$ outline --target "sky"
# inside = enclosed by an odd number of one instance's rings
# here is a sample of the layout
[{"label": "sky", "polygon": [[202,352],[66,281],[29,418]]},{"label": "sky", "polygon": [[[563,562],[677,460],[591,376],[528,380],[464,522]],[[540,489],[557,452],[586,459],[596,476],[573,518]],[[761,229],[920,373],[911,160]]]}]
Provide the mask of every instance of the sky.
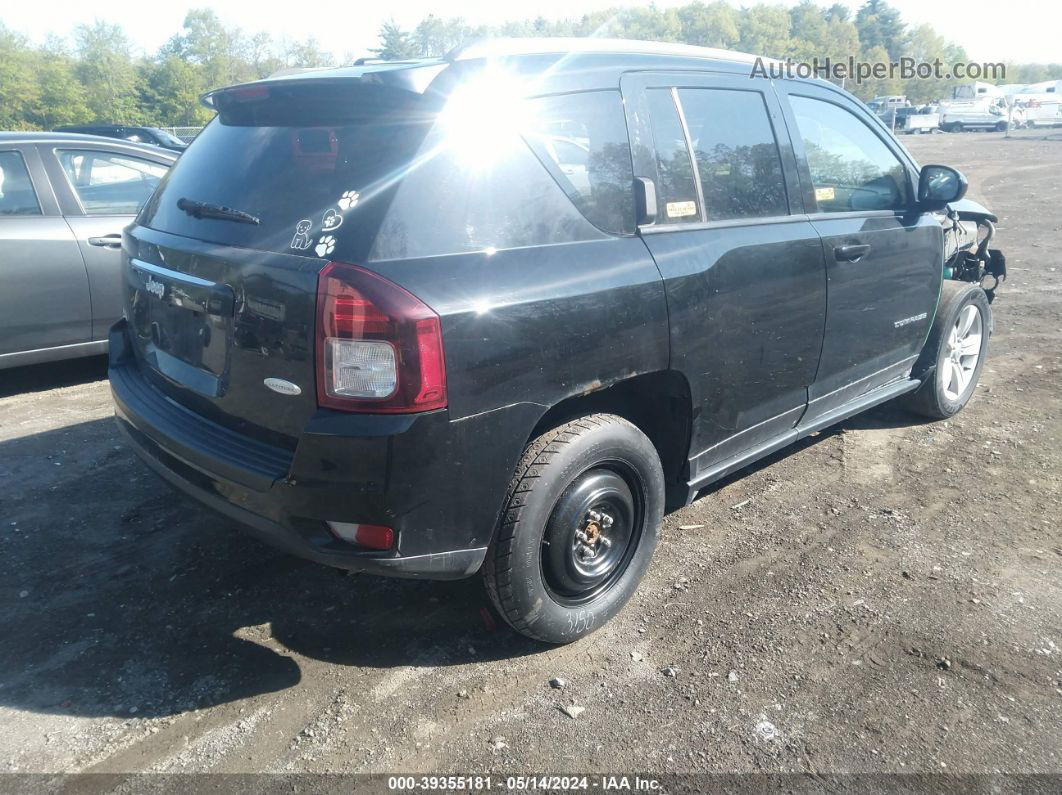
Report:
[{"label": "sky", "polygon": [[[644,2],[617,0],[540,0],[524,6],[491,0],[404,0],[400,3],[328,2],[321,0],[307,5],[281,0],[167,0],[150,4],[139,0],[49,0],[46,14],[34,3],[4,0],[0,19],[8,28],[24,33],[39,43],[51,32],[67,38],[75,25],[97,19],[120,24],[143,52],[152,53],[180,28],[187,10],[199,7],[211,7],[227,25],[236,25],[248,32],[266,31],[276,38],[304,39],[312,34],[323,48],[338,55],[365,55],[376,42],[380,25],[391,16],[407,30],[431,12],[440,17],[461,16],[471,24],[493,24],[540,15],[549,19],[570,18],[615,5],[649,5]],[[1062,5],[1053,0],[889,0],[909,24],[931,23],[941,35],[963,46],[974,61],[1032,63],[1062,62]],[[657,7],[684,5],[686,0],[659,0]],[[791,6],[798,0],[763,0]],[[829,5],[834,0],[816,0],[821,5]],[[855,9],[861,2],[845,2]]]}]

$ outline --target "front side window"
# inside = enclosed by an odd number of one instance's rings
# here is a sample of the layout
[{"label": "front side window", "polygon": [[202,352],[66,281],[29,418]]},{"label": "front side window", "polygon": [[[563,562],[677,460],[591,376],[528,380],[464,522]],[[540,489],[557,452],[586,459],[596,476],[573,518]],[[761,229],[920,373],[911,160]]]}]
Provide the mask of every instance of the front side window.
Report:
[{"label": "front side window", "polygon": [[819,212],[842,212],[876,210],[903,210],[909,203],[908,182],[904,165],[872,130],[851,112],[830,102],[792,95],[790,101],[803,142]]},{"label": "front side window", "polygon": [[41,209],[34,190],[22,155],[15,151],[0,151],[0,216],[12,216],[41,215]]},{"label": "front side window", "polygon": [[165,165],[133,157],[100,151],[82,150],[63,150],[58,153],[60,162],[87,215],[135,215],[152,193],[168,169]]},{"label": "front side window", "polygon": [[585,217],[602,230],[617,233],[634,233],[633,175],[630,148],[620,93],[610,90],[545,97],[529,100],[528,107],[529,128],[525,134],[529,143]]},{"label": "front side window", "polygon": [[684,223],[701,221],[699,199],[687,143],[672,90],[655,88],[647,90],[647,99],[656,152],[659,180],[657,187],[658,213],[657,223]]},{"label": "front side window", "polygon": [[788,211],[781,159],[774,132],[762,95],[754,91],[719,89],[682,89],[678,92],[694,152],[708,221],[785,215]]}]

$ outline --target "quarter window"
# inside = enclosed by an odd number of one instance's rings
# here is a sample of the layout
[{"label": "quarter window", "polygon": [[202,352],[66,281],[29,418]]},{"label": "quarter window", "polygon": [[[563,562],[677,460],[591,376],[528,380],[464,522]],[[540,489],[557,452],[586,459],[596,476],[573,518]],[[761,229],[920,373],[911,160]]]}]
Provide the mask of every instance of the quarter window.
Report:
[{"label": "quarter window", "polygon": [[694,153],[702,190],[707,221],[786,215],[788,211],[781,159],[774,132],[762,94],[755,91],[719,89],[683,89],[678,92]]},{"label": "quarter window", "polygon": [[80,200],[85,213],[89,215],[129,215],[136,214],[152,193],[167,170],[166,166],[142,159],[99,151],[65,150],[58,153],[60,162]]},{"label": "quarter window", "polygon": [[909,192],[906,171],[902,163],[876,134],[850,111],[832,103],[806,97],[792,96],[790,100],[804,146],[819,212],[841,212],[875,210],[902,210],[908,206]]},{"label": "quarter window", "polygon": [[633,233],[634,226],[633,176],[630,147],[620,93],[609,90],[537,98],[529,101],[529,129],[524,132],[528,142],[584,216],[602,230],[615,233]]},{"label": "quarter window", "polygon": [[22,155],[15,151],[0,152],[0,216],[12,216],[41,215],[42,213]]}]

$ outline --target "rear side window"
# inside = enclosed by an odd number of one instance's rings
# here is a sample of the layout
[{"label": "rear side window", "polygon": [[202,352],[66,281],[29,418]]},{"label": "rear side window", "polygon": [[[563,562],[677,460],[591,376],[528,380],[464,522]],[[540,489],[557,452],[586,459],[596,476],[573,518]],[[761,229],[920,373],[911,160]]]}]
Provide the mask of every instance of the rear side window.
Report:
[{"label": "rear side window", "polygon": [[662,212],[662,217],[658,217],[658,223],[674,223],[697,222],[701,220],[698,194],[688,147],[675,99],[675,92],[671,89],[651,89],[646,92],[656,152],[659,178],[657,189],[658,206]]},{"label": "rear side window", "polygon": [[13,216],[42,215],[41,210],[21,153],[13,151],[2,151],[0,155],[0,216]]},{"label": "rear side window", "polygon": [[682,88],[678,91],[695,156],[708,221],[785,215],[788,210],[781,160],[774,132],[762,95],[754,91]]},{"label": "rear side window", "polygon": [[167,171],[167,166],[139,158],[93,150],[61,150],[57,154],[69,181],[77,194],[85,213],[89,215],[132,215],[137,213],[151,195]]},{"label": "rear side window", "polygon": [[600,229],[615,233],[633,233],[635,228],[632,161],[621,96],[618,91],[597,91],[532,99],[528,103],[529,128],[525,134],[529,143],[582,214]]},{"label": "rear side window", "polygon": [[818,209],[822,212],[842,212],[874,210],[901,210],[907,208],[909,195],[906,171],[901,161],[871,129],[850,111],[830,102],[799,96],[791,96],[790,101],[803,142]]}]

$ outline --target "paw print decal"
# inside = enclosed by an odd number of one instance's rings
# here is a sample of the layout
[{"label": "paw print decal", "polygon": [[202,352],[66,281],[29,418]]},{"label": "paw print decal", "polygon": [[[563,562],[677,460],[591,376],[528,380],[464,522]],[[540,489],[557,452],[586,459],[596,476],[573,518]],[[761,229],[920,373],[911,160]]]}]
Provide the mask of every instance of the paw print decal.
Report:
[{"label": "paw print decal", "polygon": [[324,214],[322,220],[322,231],[333,231],[343,224],[343,216],[338,213],[333,209],[329,209]]},{"label": "paw print decal", "polygon": [[335,238],[331,235],[325,235],[320,238],[318,243],[315,248],[315,252],[319,258],[331,254],[335,247]]},{"label": "paw print decal", "polygon": [[338,206],[343,210],[351,209],[356,206],[360,198],[358,191],[345,191],[337,202]]}]

